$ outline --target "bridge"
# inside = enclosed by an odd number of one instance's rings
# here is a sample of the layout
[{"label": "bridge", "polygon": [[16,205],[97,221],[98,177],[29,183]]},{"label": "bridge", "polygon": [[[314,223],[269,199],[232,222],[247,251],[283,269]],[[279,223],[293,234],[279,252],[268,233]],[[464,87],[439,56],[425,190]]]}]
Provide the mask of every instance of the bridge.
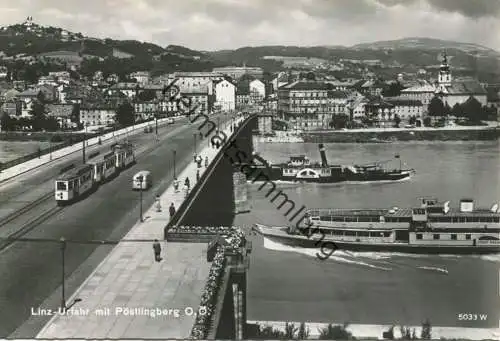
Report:
[{"label": "bridge", "polygon": [[[44,215],[53,206],[52,196],[45,194],[35,201],[38,196],[53,189],[53,173],[38,166],[34,171],[23,169],[23,174],[0,183],[0,187],[8,196],[0,208],[0,223],[7,221],[1,234],[0,257],[20,265],[20,272],[6,267],[0,268],[0,274],[13,281],[0,284],[0,306],[9,308],[0,311],[1,327],[0,334],[16,338],[188,338],[244,338],[246,321],[246,274],[251,244],[246,238],[244,230],[232,225],[239,208],[240,189],[238,177],[232,175],[235,154],[250,156],[252,152],[251,133],[257,122],[255,116],[235,117],[221,116],[210,118],[217,121],[213,130],[201,119],[192,123],[182,122],[160,128],[161,142],[154,142],[143,133],[134,140],[139,150],[137,164],[88,198],[54,214]],[[156,184],[150,191],[144,192],[142,202],[138,202],[139,195],[130,190],[130,178],[136,171],[143,168],[151,170]],[[79,153],[69,157],[61,157],[53,161],[57,170],[69,167],[78,161]],[[163,260],[155,263],[152,246],[155,239],[160,241]],[[20,179],[35,189],[29,193],[18,186]],[[91,155],[106,147],[104,143],[86,153]],[[193,154],[201,156],[202,163],[193,162]],[[189,189],[183,185],[186,178],[191,179]],[[172,204],[176,213],[169,209]]]}]

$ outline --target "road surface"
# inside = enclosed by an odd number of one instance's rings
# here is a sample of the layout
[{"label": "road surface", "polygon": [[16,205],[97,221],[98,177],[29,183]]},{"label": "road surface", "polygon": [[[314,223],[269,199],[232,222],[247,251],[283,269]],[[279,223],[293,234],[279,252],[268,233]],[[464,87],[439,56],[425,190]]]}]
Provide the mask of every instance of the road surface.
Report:
[{"label": "road surface", "polygon": [[[194,143],[193,133],[199,133],[196,124],[175,125],[166,139],[160,143],[155,143],[151,133],[138,139],[150,140],[149,145],[158,144],[157,148],[137,159],[137,164],[122,172],[117,178],[102,186],[88,198],[66,208],[25,235],[26,238],[47,238],[57,240],[63,237],[69,240],[100,240],[105,239],[118,240],[126,234],[139,217],[139,193],[131,190],[131,178],[138,171],[144,169],[151,171],[153,178],[153,188],[143,194],[144,208],[153,204],[155,193],[166,189],[173,178],[173,149],[177,152],[177,172],[193,161]],[[57,308],[61,302],[62,264],[61,250],[59,243],[37,242],[16,242],[0,252],[0,337],[33,338],[50,317],[31,316],[31,308]],[[69,243],[65,251],[66,299],[72,294],[112,248],[112,246],[98,246],[94,244],[73,244]],[[33,180],[23,178],[24,183],[19,188],[36,185],[43,182],[50,174],[44,171],[36,175]],[[201,141],[197,137],[198,144],[208,144],[208,139]],[[222,116],[221,123],[227,120],[230,116]],[[10,189],[15,195],[16,188]],[[23,192],[22,196],[29,195]]]}]

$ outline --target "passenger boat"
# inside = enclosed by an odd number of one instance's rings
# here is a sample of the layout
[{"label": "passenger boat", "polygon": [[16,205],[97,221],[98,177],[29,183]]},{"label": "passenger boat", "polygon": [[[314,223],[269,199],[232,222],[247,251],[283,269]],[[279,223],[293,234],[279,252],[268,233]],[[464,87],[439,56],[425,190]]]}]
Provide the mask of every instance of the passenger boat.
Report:
[{"label": "passenger boat", "polygon": [[259,224],[255,230],[268,238],[284,244],[309,248],[321,247],[357,251],[370,251],[437,254],[477,254],[500,253],[500,220],[499,205],[495,204],[489,209],[475,208],[473,199],[461,199],[459,209],[450,208],[449,201],[440,204],[435,198],[423,198],[420,207],[411,208],[369,209],[313,209],[305,212],[304,226],[290,227],[269,227]]},{"label": "passenger boat", "polygon": [[[322,162],[312,163],[305,155],[291,156],[289,162],[278,164],[270,164],[259,157],[254,158],[254,160],[261,160],[261,164],[254,163],[244,166],[250,169],[246,172],[247,180],[254,181],[281,181],[331,183],[350,181],[358,182],[379,181],[393,181],[409,179],[415,171],[412,169],[402,169],[401,159],[399,169],[388,170],[383,168],[382,164],[387,162],[377,162],[372,164],[360,165],[329,165],[326,156],[323,144],[319,144],[319,148]],[[399,154],[395,158],[400,159]]]}]

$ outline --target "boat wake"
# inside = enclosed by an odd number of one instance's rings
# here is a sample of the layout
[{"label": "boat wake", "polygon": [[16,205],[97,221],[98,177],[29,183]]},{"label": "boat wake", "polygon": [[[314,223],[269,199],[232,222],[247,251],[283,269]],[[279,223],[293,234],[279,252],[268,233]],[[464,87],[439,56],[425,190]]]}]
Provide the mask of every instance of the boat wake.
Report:
[{"label": "boat wake", "polygon": [[[264,237],[264,248],[271,250],[287,252],[293,252],[303,254],[312,257],[317,258],[318,253],[317,249],[304,248],[298,247],[294,247],[286,245],[281,244]],[[352,264],[371,268],[386,271],[391,271],[393,268],[389,268],[375,265],[365,262],[353,259],[348,259],[347,257],[352,257],[349,252],[343,251],[335,251],[327,260],[335,261],[341,263]]]},{"label": "boat wake", "polygon": [[447,270],[443,268],[433,267],[424,266],[420,266],[416,268],[420,269],[434,271],[440,272],[441,273],[448,274],[448,270]]}]

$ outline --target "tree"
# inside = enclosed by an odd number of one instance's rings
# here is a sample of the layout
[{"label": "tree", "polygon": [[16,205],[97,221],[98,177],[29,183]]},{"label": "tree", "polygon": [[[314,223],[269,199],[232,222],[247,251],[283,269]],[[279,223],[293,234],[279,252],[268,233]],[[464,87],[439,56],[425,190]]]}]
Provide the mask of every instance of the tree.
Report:
[{"label": "tree", "polygon": [[431,333],[432,331],[432,327],[429,320],[427,318],[422,324],[421,339],[428,340],[430,340],[432,337]]},{"label": "tree", "polygon": [[32,116],[32,120],[33,130],[37,131],[41,130],[45,128],[46,119],[46,115],[45,106],[42,102],[38,101],[34,101],[32,105],[32,107],[30,111],[30,115]]},{"label": "tree", "polygon": [[428,116],[424,118],[423,123],[425,127],[427,127],[431,126],[431,118]]},{"label": "tree", "polygon": [[0,127],[2,131],[10,131],[14,130],[15,126],[15,121],[6,113],[1,113],[0,111]]},{"label": "tree", "polygon": [[285,338],[289,340],[290,340],[294,339],[295,335],[298,330],[298,328],[293,324],[295,323],[290,323],[286,322],[285,327]]},{"label": "tree", "polygon": [[484,117],[483,110],[481,103],[475,98],[475,97],[471,96],[462,104],[463,112],[464,110],[464,115],[469,121],[474,122],[479,122]]},{"label": "tree", "polygon": [[391,83],[388,87],[384,88],[382,92],[382,96],[387,97],[393,97],[401,95],[401,91],[405,88],[398,82],[393,82],[395,83]]},{"label": "tree", "polygon": [[399,124],[401,123],[401,119],[398,114],[395,114],[394,117],[393,122],[394,120],[394,126],[397,128],[399,128]]},{"label": "tree", "polygon": [[299,329],[297,335],[297,339],[302,340],[304,340],[308,338],[310,334],[310,330],[306,325],[304,322],[302,322],[299,327]]},{"label": "tree", "polygon": [[138,100],[146,102],[150,101],[156,98],[156,92],[153,90],[145,90],[138,93],[137,98]]},{"label": "tree", "polygon": [[80,104],[78,103],[74,103],[76,104],[73,104],[72,112],[70,118],[71,122],[75,123],[79,123],[80,119]]},{"label": "tree", "polygon": [[456,103],[451,110],[451,114],[456,117],[464,117],[464,112],[462,106],[458,103]]},{"label": "tree", "polygon": [[416,116],[414,115],[410,117],[409,120],[409,124],[412,125],[416,125]]},{"label": "tree", "polygon": [[330,324],[324,328],[323,327],[320,331],[319,339],[328,339],[332,340],[338,339],[347,340],[352,339],[352,335],[353,334],[348,331],[347,330],[348,325],[347,323],[343,326]]},{"label": "tree", "polygon": [[116,116],[117,122],[121,124],[123,126],[127,126],[131,125],[135,123],[134,110],[133,106],[128,102],[123,102],[118,108],[116,112]]},{"label": "tree", "polygon": [[430,116],[439,117],[443,117],[445,114],[445,107],[441,99],[440,98],[435,96],[431,100],[428,107],[428,112]]}]

